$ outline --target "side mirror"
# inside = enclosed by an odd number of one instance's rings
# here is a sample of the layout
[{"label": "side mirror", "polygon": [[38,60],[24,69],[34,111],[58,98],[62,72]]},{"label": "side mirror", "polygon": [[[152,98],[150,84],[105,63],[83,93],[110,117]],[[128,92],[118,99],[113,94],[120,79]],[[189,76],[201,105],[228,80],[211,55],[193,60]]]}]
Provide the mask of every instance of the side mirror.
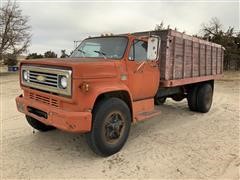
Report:
[{"label": "side mirror", "polygon": [[149,37],[148,42],[147,56],[147,60],[158,60],[159,53],[160,43],[160,38],[155,36],[153,37]]}]

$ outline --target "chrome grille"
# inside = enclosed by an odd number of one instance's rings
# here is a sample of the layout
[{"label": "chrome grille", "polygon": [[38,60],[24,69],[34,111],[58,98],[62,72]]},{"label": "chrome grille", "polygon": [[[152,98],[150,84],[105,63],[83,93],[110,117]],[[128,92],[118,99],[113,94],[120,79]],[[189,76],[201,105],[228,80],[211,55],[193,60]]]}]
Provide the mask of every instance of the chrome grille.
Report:
[{"label": "chrome grille", "polygon": [[[47,73],[32,71],[30,69],[29,74],[29,82],[31,82],[39,84],[46,85],[54,87],[58,87],[58,76],[57,74]],[[38,76],[39,77],[41,76],[45,78],[44,81],[42,81],[38,80]]]},{"label": "chrome grille", "polygon": [[[51,92],[68,96],[71,96],[72,80],[72,71],[68,69],[63,69],[53,68],[43,67],[23,65],[21,68],[21,81],[23,85],[47,92]],[[67,81],[67,85],[66,87],[62,87],[60,83],[60,80],[63,76]]]}]

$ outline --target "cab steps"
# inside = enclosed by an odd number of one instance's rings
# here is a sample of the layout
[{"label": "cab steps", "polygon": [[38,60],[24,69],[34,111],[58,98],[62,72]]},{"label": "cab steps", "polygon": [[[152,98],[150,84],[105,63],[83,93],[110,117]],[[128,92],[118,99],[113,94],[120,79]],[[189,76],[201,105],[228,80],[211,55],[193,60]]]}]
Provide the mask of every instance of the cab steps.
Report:
[{"label": "cab steps", "polygon": [[142,121],[148,119],[149,119],[160,114],[160,110],[156,110],[155,108],[155,110],[143,112],[141,112],[137,114],[136,113],[135,120],[138,121]]}]

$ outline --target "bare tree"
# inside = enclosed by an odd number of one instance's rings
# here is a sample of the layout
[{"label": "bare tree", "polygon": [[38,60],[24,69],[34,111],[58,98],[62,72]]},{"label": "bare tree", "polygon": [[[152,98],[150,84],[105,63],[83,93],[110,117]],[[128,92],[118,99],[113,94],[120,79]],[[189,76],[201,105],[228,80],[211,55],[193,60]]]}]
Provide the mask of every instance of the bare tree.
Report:
[{"label": "bare tree", "polygon": [[153,29],[156,31],[158,31],[166,29],[165,27],[164,29],[164,22],[162,20],[160,24],[156,24],[155,28]]},{"label": "bare tree", "polygon": [[201,33],[203,33],[205,37],[206,38],[218,35],[218,34],[222,33],[222,24],[221,24],[219,19],[215,17],[214,17],[207,23],[203,23],[201,26]]},{"label": "bare tree", "polygon": [[62,51],[61,49],[61,54],[60,58],[66,58],[70,56],[67,54],[65,49],[63,49]]},{"label": "bare tree", "polygon": [[154,29],[155,31],[159,31],[163,30],[170,29],[170,25],[169,24],[166,28],[163,21],[162,20],[160,24],[156,24]]},{"label": "bare tree", "polygon": [[[166,28],[163,21],[162,20],[160,24],[156,24],[154,29],[155,31],[159,31],[169,29],[171,29],[170,25],[166,25],[168,26]],[[177,27],[175,27],[174,30],[177,31],[178,31]],[[185,33],[185,32],[184,31],[184,33]]]},{"label": "bare tree", "polygon": [[9,54],[13,54],[18,55],[26,51],[30,44],[31,34],[30,32],[31,28],[28,24],[28,17],[22,15],[22,11],[19,6],[16,2],[11,2],[10,0],[2,5],[4,6],[0,8],[0,60],[2,60],[5,55]]}]

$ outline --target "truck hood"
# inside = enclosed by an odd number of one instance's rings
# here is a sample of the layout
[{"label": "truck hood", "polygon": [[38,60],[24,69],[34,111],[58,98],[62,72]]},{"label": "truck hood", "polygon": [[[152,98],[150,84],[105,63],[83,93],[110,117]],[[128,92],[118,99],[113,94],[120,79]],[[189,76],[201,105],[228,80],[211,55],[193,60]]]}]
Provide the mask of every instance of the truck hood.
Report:
[{"label": "truck hood", "polygon": [[116,77],[117,75],[116,69],[114,64],[120,60],[106,59],[108,60],[104,59],[82,58],[46,58],[48,59],[27,60],[22,61],[20,66],[23,65],[28,65],[46,67],[51,68],[71,68],[72,70],[72,77],[75,79],[81,78],[85,79],[89,79],[89,78],[93,79],[98,78],[109,78]]}]

